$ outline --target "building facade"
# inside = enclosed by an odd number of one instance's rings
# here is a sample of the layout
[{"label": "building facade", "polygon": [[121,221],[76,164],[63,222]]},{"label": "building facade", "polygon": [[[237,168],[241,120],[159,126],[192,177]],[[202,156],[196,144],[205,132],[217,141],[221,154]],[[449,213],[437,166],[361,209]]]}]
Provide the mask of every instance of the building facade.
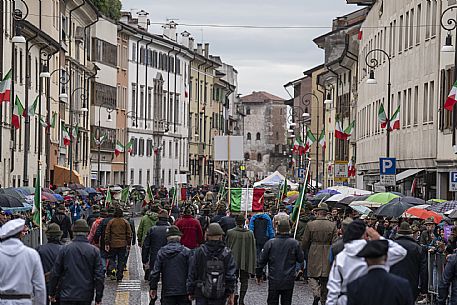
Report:
[{"label": "building facade", "polygon": [[285,175],[287,167],[287,157],[289,150],[287,146],[286,131],[287,108],[283,99],[266,92],[260,91],[241,97],[241,101],[244,107],[245,114],[244,121],[244,151],[247,177],[254,180],[262,179],[277,170]]}]

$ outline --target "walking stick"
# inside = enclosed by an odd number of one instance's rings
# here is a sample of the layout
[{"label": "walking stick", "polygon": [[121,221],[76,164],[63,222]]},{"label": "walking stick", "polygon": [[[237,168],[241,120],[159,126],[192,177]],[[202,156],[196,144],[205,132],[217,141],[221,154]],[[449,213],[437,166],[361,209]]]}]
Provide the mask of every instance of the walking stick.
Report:
[{"label": "walking stick", "polygon": [[[299,220],[301,210],[303,201],[303,197],[306,196],[307,191],[307,187],[308,183],[307,184],[309,174],[310,166],[311,162],[308,162],[307,167],[307,169],[305,177],[304,188],[302,196],[298,196],[300,197],[299,209],[296,218],[295,223],[294,236],[294,240],[295,238],[297,233]],[[310,159],[307,160],[310,161]]]}]

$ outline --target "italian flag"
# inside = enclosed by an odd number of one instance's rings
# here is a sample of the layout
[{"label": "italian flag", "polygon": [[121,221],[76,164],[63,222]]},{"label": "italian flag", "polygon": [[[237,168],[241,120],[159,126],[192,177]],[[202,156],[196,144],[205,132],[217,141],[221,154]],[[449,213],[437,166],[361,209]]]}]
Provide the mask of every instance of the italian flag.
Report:
[{"label": "italian flag", "polygon": [[125,150],[129,153],[131,153],[133,150],[132,145],[133,147],[133,143],[131,139],[126,145],[124,148],[124,152]]},{"label": "italian flag", "polygon": [[119,156],[120,153],[124,152],[124,148],[122,144],[118,141],[117,142],[115,147],[115,151],[114,152],[116,157]]},{"label": "italian flag", "polygon": [[10,100],[11,79],[12,75],[12,69],[10,69],[4,77],[2,81],[0,83],[0,104],[3,102],[9,102]]},{"label": "italian flag", "polygon": [[37,96],[33,103],[27,110],[28,111],[24,111],[23,115],[24,117],[29,116],[34,116],[36,113],[36,111],[38,103],[38,96]]},{"label": "italian flag", "polygon": [[265,189],[259,188],[232,188],[231,191],[231,199],[230,210],[233,212],[244,212],[259,211],[263,211],[264,203],[264,197]]},{"label": "italian flag", "polygon": [[109,186],[106,192],[105,203],[107,203],[111,204],[112,202],[112,198],[110,189]]},{"label": "italian flag", "polygon": [[292,150],[294,154],[298,154],[301,155],[306,152],[305,149],[305,147],[300,137],[298,136],[294,141],[294,145]]},{"label": "italian flag", "polygon": [[18,96],[16,96],[15,103],[13,110],[12,119],[12,125],[17,129],[21,128],[20,127],[20,118],[23,114],[24,112],[24,108]]},{"label": "italian flag", "polygon": [[326,148],[325,131],[325,129],[324,128],[323,128],[318,140],[319,144],[325,151]]},{"label": "italian flag", "polygon": [[456,99],[457,89],[457,79],[456,81],[451,89],[451,90],[445,102],[444,107],[446,110],[451,111],[453,110],[453,108],[457,101]]},{"label": "italian flag", "polygon": [[69,146],[71,141],[71,139],[67,128],[64,125],[63,130],[63,140],[64,146]]},{"label": "italian flag", "polygon": [[346,134],[344,129],[342,127],[342,122],[338,121],[336,123],[335,134],[335,138],[343,140],[347,140],[348,139],[348,135]]},{"label": "italian flag", "polygon": [[37,175],[35,185],[34,204],[32,208],[32,220],[34,224],[40,227],[41,227],[41,209],[42,205],[41,198],[40,173],[40,169],[39,168]]},{"label": "italian flag", "polygon": [[400,110],[400,106],[398,106],[396,110],[392,116],[390,120],[389,129],[389,131],[395,130],[399,130],[400,128],[400,115],[399,117]]},{"label": "italian flag", "polygon": [[355,121],[356,120],[352,121],[349,125],[345,130],[346,131],[344,131],[347,136],[348,141],[351,137],[355,126]]},{"label": "italian flag", "polygon": [[39,121],[41,125],[45,128],[47,128],[49,126],[47,122],[46,121],[45,117],[44,116],[40,116]]},{"label": "italian flag", "polygon": [[148,204],[154,200],[154,196],[151,188],[148,182],[147,185],[146,195],[143,201],[142,207],[144,207]]},{"label": "italian flag", "polygon": [[305,144],[304,151],[305,153],[308,152],[311,146],[316,140],[315,136],[313,134],[310,129],[307,129],[306,143]]},{"label": "italian flag", "polygon": [[356,175],[356,170],[354,165],[351,159],[348,164],[348,176],[351,177],[355,177]]},{"label": "italian flag", "polygon": [[385,112],[383,104],[381,102],[381,104],[378,111],[378,122],[380,123],[381,127],[382,128],[386,128],[387,124],[387,119],[386,112]]}]

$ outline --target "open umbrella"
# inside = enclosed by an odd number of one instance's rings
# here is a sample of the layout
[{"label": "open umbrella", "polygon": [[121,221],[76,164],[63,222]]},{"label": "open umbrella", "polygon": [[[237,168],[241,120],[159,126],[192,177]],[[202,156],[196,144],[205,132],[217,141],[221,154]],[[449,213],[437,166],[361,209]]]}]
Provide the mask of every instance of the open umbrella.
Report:
[{"label": "open umbrella", "polygon": [[285,204],[288,205],[294,204],[299,195],[295,195],[288,197],[283,200],[284,205]]},{"label": "open umbrella", "polygon": [[382,192],[380,193],[376,193],[372,195],[365,199],[365,201],[372,202],[376,202],[382,204],[386,204],[390,202],[393,199],[400,197],[400,196],[397,195],[389,192]]},{"label": "open umbrella", "polygon": [[79,194],[78,195],[86,197],[89,196],[89,193],[86,191],[82,189],[78,189],[75,191]]},{"label": "open umbrella", "polygon": [[352,208],[358,206],[362,206],[370,208],[377,208],[381,206],[382,204],[377,202],[361,201],[354,201],[348,205]]},{"label": "open umbrella", "polygon": [[375,214],[379,216],[390,217],[399,217],[408,209],[414,206],[414,205],[405,202],[399,201],[382,205],[381,207],[376,210]]},{"label": "open umbrella", "polygon": [[47,201],[53,203],[57,202],[58,200],[53,196],[54,195],[46,192],[42,192],[41,195],[42,202],[43,201]]},{"label": "open umbrella", "polygon": [[417,198],[415,197],[406,196],[402,197],[398,197],[393,199],[388,203],[401,202],[408,203],[414,205],[422,205],[426,203],[423,199]]},{"label": "open umbrella", "polygon": [[436,199],[429,199],[427,202],[427,204],[432,205],[445,202],[448,200],[438,199],[434,198]]},{"label": "open umbrella", "polygon": [[71,189],[67,187],[58,187],[57,189],[56,187],[55,193],[61,194],[61,195],[67,192],[71,191]]},{"label": "open umbrella", "polygon": [[64,199],[62,195],[58,194],[52,194],[56,200],[60,202],[64,201]]},{"label": "open umbrella", "polygon": [[23,191],[26,195],[34,195],[35,191],[35,188],[33,187],[20,187],[16,189]]},{"label": "open umbrella", "polygon": [[68,187],[69,188],[73,190],[82,189],[86,188],[82,185],[77,183],[72,183],[74,184],[69,184]]},{"label": "open umbrella", "polygon": [[0,207],[5,208],[23,208],[24,206],[24,204],[20,202],[20,200],[12,196],[4,194],[0,194]]},{"label": "open umbrella", "polygon": [[6,188],[4,189],[0,189],[0,194],[4,194],[9,195],[18,199],[23,203],[28,201],[27,200],[26,196],[22,193],[12,188]]},{"label": "open umbrella", "polygon": [[355,206],[351,207],[351,208],[356,211],[360,214],[363,215],[368,215],[373,211],[369,208],[364,206]]},{"label": "open umbrella", "polygon": [[352,197],[351,195],[347,194],[337,194],[333,195],[325,200],[327,202],[341,202],[342,199],[343,201],[343,199],[348,197]]},{"label": "open umbrella", "polygon": [[428,207],[427,210],[436,212],[437,213],[444,213],[451,210],[457,209],[457,201],[446,201],[446,202],[435,204]]},{"label": "open umbrella", "polygon": [[88,187],[84,189],[87,193],[92,194],[96,194],[97,192],[94,188]]},{"label": "open umbrella", "polygon": [[438,213],[424,209],[423,209],[415,206],[410,208],[405,211],[405,214],[414,216],[420,219],[426,219],[432,217],[434,218],[434,222],[437,224],[440,223],[443,218],[443,216],[438,214]]},{"label": "open umbrella", "polygon": [[346,197],[338,202],[344,205],[348,205],[353,202],[358,201],[363,201],[371,195],[363,195],[359,196],[354,196]]},{"label": "open umbrella", "polygon": [[49,188],[42,187],[42,192],[51,193],[49,194],[54,194],[55,192]]},{"label": "open umbrella", "polygon": [[324,190],[319,190],[321,191],[317,192],[316,196],[323,194],[328,194],[333,195],[341,193],[337,191],[332,189],[322,189]]}]

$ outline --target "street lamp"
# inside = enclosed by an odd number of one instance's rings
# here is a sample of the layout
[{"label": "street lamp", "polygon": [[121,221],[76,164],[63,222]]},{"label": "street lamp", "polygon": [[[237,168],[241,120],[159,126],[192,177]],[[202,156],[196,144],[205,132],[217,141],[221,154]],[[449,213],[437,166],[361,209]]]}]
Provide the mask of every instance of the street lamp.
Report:
[{"label": "street lamp", "polygon": [[[132,122],[132,127],[137,127],[136,123],[135,122],[137,118],[136,113],[133,111],[129,111],[125,113],[126,120],[125,121],[124,139],[123,164],[123,169],[124,173],[123,178],[123,184],[125,188],[126,183],[127,171],[127,154],[126,147],[128,143],[128,115],[131,114],[133,119]],[[110,118],[110,117],[111,116],[107,117]]]},{"label": "street lamp", "polygon": [[[457,53],[454,46],[452,44],[452,40],[451,31],[455,30],[454,34],[457,38],[457,19],[450,17],[445,22],[445,14],[450,11],[457,9],[457,5],[453,5],[446,8],[441,15],[440,22],[442,28],[448,31],[447,38],[446,36],[445,44],[442,48],[442,52],[454,52],[454,81],[457,80]],[[457,153],[456,136],[456,122],[457,120],[456,107],[454,104],[452,114],[452,145],[455,153]]]},{"label": "street lamp", "polygon": [[[318,106],[317,110],[316,121],[316,127],[317,137],[319,137],[319,131],[320,133],[319,126],[319,97],[315,94],[313,92],[309,92],[309,93],[303,95],[301,99],[301,104],[305,107],[305,111],[302,115],[304,120],[307,122],[311,119],[310,114],[311,113],[306,112],[310,103],[311,103],[308,99],[304,99],[306,98],[311,97],[311,101],[313,97],[316,101]],[[316,182],[320,181],[319,180],[319,145],[317,142],[316,149]],[[307,158],[306,156],[305,160],[309,160],[308,156]],[[306,136],[307,139],[307,133],[305,136]],[[323,110],[324,112],[324,107]]]},{"label": "street lamp", "polygon": [[101,136],[101,108],[107,106],[106,110],[108,113],[108,117],[107,122],[112,122],[111,115],[111,111],[112,113],[114,109],[108,107],[111,107],[111,104],[106,103],[102,103],[104,104],[99,105],[98,118],[98,138],[96,141],[96,143],[98,147],[98,164],[97,177],[98,187],[101,187],[101,145],[103,144],[104,140]]},{"label": "street lamp", "polygon": [[387,121],[386,136],[387,136],[386,143],[386,157],[390,157],[390,124],[391,116],[390,118],[391,96],[391,57],[385,50],[381,49],[373,49],[367,53],[366,58],[365,56],[365,61],[368,67],[371,68],[370,72],[369,77],[366,82],[368,84],[373,85],[378,83],[375,78],[374,69],[381,65],[379,61],[376,57],[369,59],[370,55],[375,52],[378,52],[383,54],[387,57],[388,61],[388,73],[387,96],[387,113],[386,117]]}]

